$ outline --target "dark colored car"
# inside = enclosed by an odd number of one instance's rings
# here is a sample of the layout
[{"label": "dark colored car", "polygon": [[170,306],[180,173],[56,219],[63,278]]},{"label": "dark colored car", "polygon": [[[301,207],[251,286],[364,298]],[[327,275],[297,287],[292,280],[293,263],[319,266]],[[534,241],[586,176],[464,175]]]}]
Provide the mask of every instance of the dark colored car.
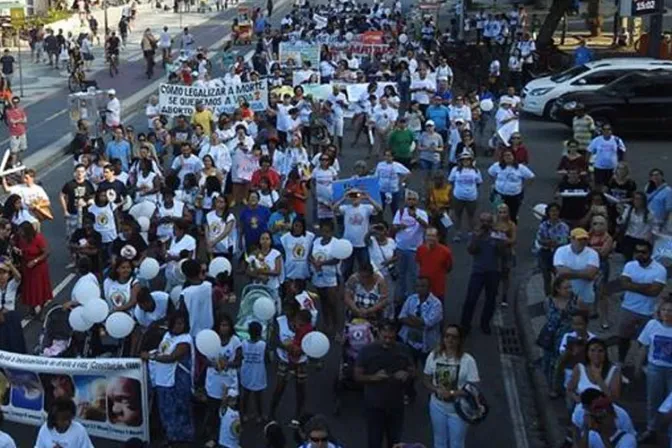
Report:
[{"label": "dark colored car", "polygon": [[577,105],[582,104],[586,111],[595,121],[598,126],[603,123],[610,123],[619,135],[628,132],[659,134],[665,134],[672,133],[672,71],[654,71],[630,73],[595,91],[571,93],[563,95],[557,99],[551,111],[552,118],[571,127]]}]

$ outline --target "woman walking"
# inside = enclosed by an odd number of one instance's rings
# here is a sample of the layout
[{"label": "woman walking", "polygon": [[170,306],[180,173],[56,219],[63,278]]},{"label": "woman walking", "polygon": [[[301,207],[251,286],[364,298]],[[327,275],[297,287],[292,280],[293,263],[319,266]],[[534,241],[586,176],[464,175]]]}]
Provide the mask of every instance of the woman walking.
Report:
[{"label": "woman walking", "polygon": [[48,263],[46,262],[50,252],[46,239],[43,234],[37,232],[32,224],[26,221],[19,226],[18,233],[17,247],[21,255],[22,294],[23,302],[30,308],[33,315],[38,315],[46,304],[48,304],[53,298]]}]

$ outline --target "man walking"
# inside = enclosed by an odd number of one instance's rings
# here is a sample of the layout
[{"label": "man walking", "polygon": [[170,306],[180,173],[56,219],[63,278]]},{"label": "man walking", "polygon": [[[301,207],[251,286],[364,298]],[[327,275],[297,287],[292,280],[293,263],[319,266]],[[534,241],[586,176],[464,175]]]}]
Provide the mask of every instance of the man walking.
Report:
[{"label": "man walking", "polygon": [[12,88],[12,85],[14,73],[14,65],[16,61],[14,57],[10,53],[10,49],[5,49],[2,57],[0,57],[0,62],[2,69],[2,75],[6,80],[10,89]]},{"label": "man walking", "polygon": [[461,325],[468,332],[471,328],[471,324],[476,305],[484,288],[485,290],[485,302],[481,316],[481,330],[486,334],[491,334],[490,322],[494,314],[497,293],[501,270],[499,264],[499,260],[505,249],[503,241],[492,237],[492,232],[494,219],[491,213],[481,213],[479,218],[480,222],[479,228],[472,237],[467,249],[469,253],[473,256],[472,269],[468,285],[467,296],[462,310]]},{"label": "man walking", "polygon": [[419,270],[419,277],[424,277],[428,279],[431,293],[438,298],[443,300],[446,288],[446,277],[451,272],[453,265],[453,260],[452,253],[449,247],[439,242],[438,230],[433,227],[428,227],[425,232],[425,243],[418,247],[416,254],[416,260]]},{"label": "man walking", "polygon": [[6,110],[5,115],[10,137],[10,150],[16,162],[21,161],[21,155],[27,148],[27,116],[25,111],[20,105],[20,99],[18,96],[14,96],[11,102],[11,106]]}]

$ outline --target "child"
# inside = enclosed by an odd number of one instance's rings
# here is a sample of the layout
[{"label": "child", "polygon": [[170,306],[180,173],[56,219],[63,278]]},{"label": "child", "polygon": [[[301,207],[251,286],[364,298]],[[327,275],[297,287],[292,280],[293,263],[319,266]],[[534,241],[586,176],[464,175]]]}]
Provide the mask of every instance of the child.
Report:
[{"label": "child", "polygon": [[290,362],[298,363],[300,358],[302,355],[302,351],[301,344],[304,337],[313,330],[312,321],[312,315],[310,311],[306,309],[301,309],[296,315],[293,323],[295,335],[289,350],[289,356]]},{"label": "child", "polygon": [[272,210],[279,199],[279,195],[277,191],[271,189],[269,181],[266,177],[262,177],[259,183],[259,204]]},{"label": "child", "polygon": [[262,326],[259,322],[253,321],[249,323],[248,328],[250,339],[243,342],[242,347],[242,351],[243,359],[240,373],[242,390],[242,397],[241,408],[243,415],[243,421],[246,422],[250,416],[247,405],[249,396],[252,395],[258,411],[257,422],[260,423],[263,419],[262,395],[267,386],[267,378],[265,362],[266,356],[266,342],[261,339],[262,333]]},{"label": "child", "polygon": [[238,448],[241,429],[240,420],[240,414],[236,408],[236,396],[232,396],[227,392],[222,402],[219,412],[219,419],[220,417],[218,444],[219,448]]},{"label": "child", "polygon": [[213,308],[216,314],[227,304],[233,304],[236,300],[236,295],[234,291],[233,275],[227,272],[220,272],[215,278],[213,289]]}]

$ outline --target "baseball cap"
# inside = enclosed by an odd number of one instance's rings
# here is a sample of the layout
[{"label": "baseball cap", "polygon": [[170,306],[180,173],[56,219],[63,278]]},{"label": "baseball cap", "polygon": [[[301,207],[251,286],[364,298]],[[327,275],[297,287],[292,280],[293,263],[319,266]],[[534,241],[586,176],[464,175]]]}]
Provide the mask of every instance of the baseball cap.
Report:
[{"label": "baseball cap", "polygon": [[427,126],[435,126],[435,122],[432,120],[427,120],[425,124]]},{"label": "baseball cap", "polygon": [[107,93],[109,94],[107,95],[116,95],[116,90],[114,89],[109,89]]},{"label": "baseball cap", "polygon": [[576,239],[587,239],[590,237],[589,236],[588,232],[584,229],[579,227],[572,230],[570,234],[571,238]]}]

